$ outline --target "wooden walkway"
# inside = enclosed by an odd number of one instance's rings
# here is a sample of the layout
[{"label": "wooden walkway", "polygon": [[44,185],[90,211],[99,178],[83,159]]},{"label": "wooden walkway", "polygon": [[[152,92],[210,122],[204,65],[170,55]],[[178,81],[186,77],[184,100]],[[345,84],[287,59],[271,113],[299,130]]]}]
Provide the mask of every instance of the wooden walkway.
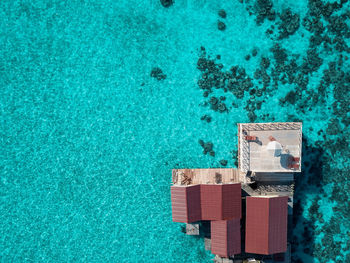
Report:
[{"label": "wooden walkway", "polygon": [[238,169],[228,168],[212,168],[210,169],[173,169],[172,173],[173,183],[177,185],[183,185],[206,184],[217,184],[224,183],[222,184],[233,183],[239,183],[237,182],[245,183],[244,179],[246,174],[242,175]]}]

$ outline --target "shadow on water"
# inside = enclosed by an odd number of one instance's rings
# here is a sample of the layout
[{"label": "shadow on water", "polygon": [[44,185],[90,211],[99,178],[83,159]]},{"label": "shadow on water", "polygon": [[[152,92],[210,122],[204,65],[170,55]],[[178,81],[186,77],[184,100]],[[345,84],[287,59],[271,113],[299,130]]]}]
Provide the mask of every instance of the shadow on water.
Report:
[{"label": "shadow on water", "polygon": [[293,237],[292,248],[293,262],[305,262],[307,256],[314,256],[314,250],[317,245],[316,242],[316,220],[320,220],[322,218],[322,214],[318,210],[319,206],[317,202],[319,198],[316,198],[308,209],[308,218],[305,217],[304,209],[310,195],[318,196],[324,193],[322,187],[324,184],[324,167],[325,153],[321,146],[312,146],[308,141],[307,137],[303,134],[302,155],[302,172],[295,175],[295,190],[294,197],[293,220]]}]

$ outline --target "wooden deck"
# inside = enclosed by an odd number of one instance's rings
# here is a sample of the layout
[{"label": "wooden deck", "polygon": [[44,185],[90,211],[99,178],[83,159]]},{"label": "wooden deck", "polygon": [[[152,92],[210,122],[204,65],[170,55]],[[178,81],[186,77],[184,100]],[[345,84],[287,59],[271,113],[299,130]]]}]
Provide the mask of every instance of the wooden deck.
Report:
[{"label": "wooden deck", "polygon": [[217,184],[224,183],[222,184],[233,183],[240,183],[238,182],[244,183],[246,182],[245,177],[245,173],[241,173],[238,169],[228,168],[212,168],[210,169],[173,169],[172,174],[174,184],[181,185],[207,184]]}]

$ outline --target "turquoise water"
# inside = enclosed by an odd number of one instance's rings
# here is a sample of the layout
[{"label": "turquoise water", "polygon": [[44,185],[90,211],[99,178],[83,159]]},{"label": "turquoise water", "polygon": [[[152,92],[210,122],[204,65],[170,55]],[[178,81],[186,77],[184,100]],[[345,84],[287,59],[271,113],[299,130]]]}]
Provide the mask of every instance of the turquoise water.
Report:
[{"label": "turquoise water", "polygon": [[[296,180],[293,256],[295,262],[350,262],[349,149],[349,44],[350,5],[346,3],[332,10],[323,1],[272,1],[252,1],[176,0],[172,6],[165,8],[157,1],[17,1],[3,0],[0,4],[0,121],[1,128],[0,153],[0,259],[4,262],[209,262],[213,255],[204,250],[203,240],[186,236],[181,231],[181,224],[171,222],[170,192],[171,169],[179,167],[218,167],[223,159],[228,160],[228,167],[235,167],[236,122],[291,121],[302,120],[304,138],[304,171]],[[209,87],[210,95],[205,98],[198,81],[211,84],[201,74],[207,72],[218,79],[234,65],[246,70],[246,75],[238,78],[232,92]],[[263,57],[271,61],[266,73],[270,78],[264,91],[262,78],[255,74]],[[226,110],[222,113],[211,109],[207,102],[212,97],[225,96]],[[215,156],[203,155],[198,139],[214,143]],[[202,73],[197,64],[200,57],[207,63],[211,58],[217,66],[221,62],[223,69],[204,68]],[[304,17],[322,23],[324,27],[311,27],[303,22]],[[161,68],[160,80],[151,76],[152,68]],[[249,77],[254,85],[245,91],[241,85]],[[263,16],[274,11],[277,15],[274,22]],[[225,31],[218,30],[218,20],[226,23]],[[218,14],[219,9],[224,9],[228,16],[222,19]],[[287,74],[294,76],[290,83],[282,78]],[[204,115],[210,115],[211,123],[200,119]],[[271,50],[277,43],[284,52]],[[289,7],[293,15],[281,15]],[[287,27],[290,34],[285,37],[282,32]],[[329,62],[335,62],[335,70],[325,71],[333,67]],[[273,34],[265,33],[274,25]],[[243,92],[243,97],[238,96],[236,91]]]}]

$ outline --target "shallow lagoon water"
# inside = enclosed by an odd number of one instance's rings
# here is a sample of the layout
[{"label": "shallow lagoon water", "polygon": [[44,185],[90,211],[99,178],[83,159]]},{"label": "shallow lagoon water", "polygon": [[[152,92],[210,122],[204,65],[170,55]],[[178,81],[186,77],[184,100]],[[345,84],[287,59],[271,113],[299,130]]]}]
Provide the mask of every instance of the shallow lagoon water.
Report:
[{"label": "shallow lagoon water", "polygon": [[[90,262],[210,262],[212,255],[204,250],[203,240],[186,236],[181,231],[181,224],[172,223],[169,191],[171,169],[178,167],[218,167],[220,159],[228,159],[228,167],[234,167],[236,144],[237,122],[250,122],[245,106],[251,99],[247,91],[242,100],[221,89],[214,89],[210,96],[225,96],[229,112],[218,113],[203,105],[208,101],[198,85],[202,75],[196,64],[200,56],[223,64],[223,71],[228,71],[233,64],[244,68],[252,79],[263,56],[274,60],[271,48],[278,42],[290,58],[299,54],[298,64],[302,63],[307,52],[312,34],[301,25],[294,34],[281,40],[265,33],[275,23],[266,19],[260,26],[256,22],[256,13],[250,15],[247,9],[254,5],[254,1],[202,1],[178,0],[169,8],[162,7],[159,1],[122,1],[1,1],[0,6],[0,122],[1,126],[0,193],[0,257],[2,261],[55,262],[77,261]],[[263,94],[261,109],[255,109],[256,122],[302,120],[304,137],[304,172],[298,176],[296,187],[296,211],[293,249],[295,262],[336,262],[349,259],[349,177],[348,146],[330,152],[329,147],[349,137],[349,129],[344,120],[350,116],[347,108],[344,117],[334,114],[335,92],[332,84],[327,87],[323,102],[309,106],[302,112],[298,103],[281,105],[280,100],[297,87],[293,84],[278,82],[278,88]],[[318,53],[322,60],[321,68],[309,74],[308,91],[318,87],[328,66],[328,62],[337,61],[340,55],[347,56],[347,51],[324,52],[319,46]],[[308,1],[273,1],[273,7],[278,13],[289,7],[303,19],[309,13]],[[214,142],[215,157],[203,154],[198,139]],[[332,118],[340,119],[339,130],[332,134],[326,132]],[[154,67],[160,67],[167,78],[160,80],[149,76]],[[226,31],[217,30],[218,19],[226,24]],[[228,15],[224,20],[218,16],[219,9],[224,9]],[[255,47],[258,51],[257,57],[245,58]],[[341,69],[348,75],[348,60],[344,60]],[[213,118],[210,123],[200,120],[205,113]],[[350,6],[346,3],[337,13],[344,13]],[[258,80],[253,80],[258,89],[263,85]],[[350,92],[345,84],[344,97]],[[238,107],[230,106],[233,101]],[[350,40],[344,37],[345,44]]]}]

